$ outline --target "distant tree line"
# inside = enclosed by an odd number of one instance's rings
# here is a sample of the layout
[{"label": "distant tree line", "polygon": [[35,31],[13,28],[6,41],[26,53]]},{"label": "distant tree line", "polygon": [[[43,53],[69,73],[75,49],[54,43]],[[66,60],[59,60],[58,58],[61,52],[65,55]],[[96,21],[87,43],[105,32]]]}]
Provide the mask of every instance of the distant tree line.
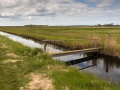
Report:
[{"label": "distant tree line", "polygon": [[33,27],[34,26],[38,26],[43,27],[44,26],[45,27],[49,25],[37,25],[31,24],[29,25],[23,25],[25,26],[29,26]]},{"label": "distant tree line", "polygon": [[118,25],[114,25],[114,23],[109,23],[111,24],[105,24],[103,25],[99,24],[94,26],[120,26],[120,25],[116,24]]}]

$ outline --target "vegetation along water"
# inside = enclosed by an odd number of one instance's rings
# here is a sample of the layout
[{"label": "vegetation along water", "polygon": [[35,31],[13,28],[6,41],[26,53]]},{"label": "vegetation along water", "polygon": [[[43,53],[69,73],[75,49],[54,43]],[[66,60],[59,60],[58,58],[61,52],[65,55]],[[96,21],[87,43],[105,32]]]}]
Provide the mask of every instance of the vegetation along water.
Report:
[{"label": "vegetation along water", "polygon": [[13,27],[0,27],[0,30],[22,36],[33,39],[38,40],[45,40],[43,39],[52,40],[62,40],[79,39],[83,39],[83,40],[71,41],[57,42],[53,42],[56,44],[65,47],[69,49],[78,49],[92,47],[94,46],[94,40],[84,40],[85,39],[92,39],[90,38],[98,39],[97,43],[97,47],[102,47],[103,49],[102,53],[112,56],[116,56],[120,58],[120,38],[119,36],[120,32],[120,28],[119,26],[113,27],[95,27],[88,27],[70,26],[21,26],[15,27],[15,26]]},{"label": "vegetation along water", "polygon": [[0,37],[0,80],[0,90],[29,90],[34,89],[39,90],[37,89],[50,90],[54,90],[52,89],[61,90],[79,90],[83,89],[84,90],[88,89],[97,90],[95,89],[103,90],[107,88],[108,88],[111,90],[119,90],[120,86],[119,88],[118,84],[114,84],[109,81],[109,82],[99,78],[91,74],[84,71],[85,72],[80,72],[76,69],[71,67],[67,67],[64,63],[62,63],[59,61],[54,61],[48,54],[44,53],[43,52],[41,49],[35,48],[32,49],[21,44],[13,41],[5,37],[1,36]]}]

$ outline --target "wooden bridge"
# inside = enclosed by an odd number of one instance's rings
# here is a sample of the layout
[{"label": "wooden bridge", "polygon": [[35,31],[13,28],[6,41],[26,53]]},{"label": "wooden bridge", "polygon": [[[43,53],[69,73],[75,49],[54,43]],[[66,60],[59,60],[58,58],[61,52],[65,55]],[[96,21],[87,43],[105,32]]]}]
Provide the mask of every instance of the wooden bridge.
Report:
[{"label": "wooden bridge", "polygon": [[56,53],[53,53],[52,56],[63,56],[68,54],[79,53],[85,53],[96,52],[96,54],[100,54],[100,49],[102,48],[87,48],[89,49],[76,50],[68,51]]},{"label": "wooden bridge", "polygon": [[96,54],[100,54],[100,49],[102,48],[98,47],[97,46],[97,40],[99,39],[75,39],[71,40],[43,40],[44,44],[44,49],[46,52],[46,47],[48,42],[54,42],[67,41],[73,41],[86,40],[93,40],[94,42],[93,48],[89,48],[80,50],[75,50],[62,52],[57,53],[53,53],[52,56],[61,56],[69,54],[78,53],[84,53],[95,52]]}]

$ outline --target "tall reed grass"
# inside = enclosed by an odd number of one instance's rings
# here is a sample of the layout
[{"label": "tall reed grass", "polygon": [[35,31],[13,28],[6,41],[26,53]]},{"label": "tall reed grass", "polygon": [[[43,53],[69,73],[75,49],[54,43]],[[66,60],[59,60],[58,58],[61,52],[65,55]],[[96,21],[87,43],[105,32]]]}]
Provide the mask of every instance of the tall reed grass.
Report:
[{"label": "tall reed grass", "polygon": [[108,55],[114,56],[118,56],[118,46],[116,41],[117,40],[111,37],[107,37],[105,41],[104,49],[104,53]]}]

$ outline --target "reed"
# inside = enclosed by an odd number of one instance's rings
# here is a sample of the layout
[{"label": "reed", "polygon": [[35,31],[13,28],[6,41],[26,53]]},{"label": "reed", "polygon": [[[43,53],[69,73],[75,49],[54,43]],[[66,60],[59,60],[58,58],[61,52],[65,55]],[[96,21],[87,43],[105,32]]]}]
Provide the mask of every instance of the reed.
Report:
[{"label": "reed", "polygon": [[114,56],[118,56],[117,53],[118,55],[118,51],[117,46],[118,48],[117,44],[116,39],[115,39],[111,37],[109,38],[108,36],[105,41],[104,49],[104,53],[108,55]]}]

